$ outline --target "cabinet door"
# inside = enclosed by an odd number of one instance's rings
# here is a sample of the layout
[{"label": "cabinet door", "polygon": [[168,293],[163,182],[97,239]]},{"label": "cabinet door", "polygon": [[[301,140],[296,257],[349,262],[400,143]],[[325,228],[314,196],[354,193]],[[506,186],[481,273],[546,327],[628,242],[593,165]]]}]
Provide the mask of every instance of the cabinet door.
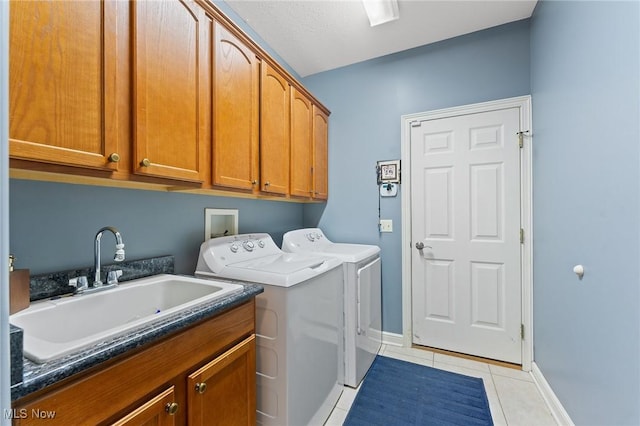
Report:
[{"label": "cabinet door", "polygon": [[213,92],[214,104],[213,181],[214,185],[243,189],[258,188],[258,150],[259,68],[259,59],[243,42],[221,25],[215,23],[215,57],[214,64],[215,72]]},{"label": "cabinet door", "polygon": [[175,400],[175,395],[174,386],[171,387],[148,401],[121,419],[112,424],[115,426],[172,426],[176,424],[176,415],[179,408]]},{"label": "cabinet door", "polygon": [[219,425],[223,426],[234,425],[255,425],[256,419],[256,359],[255,336],[252,335],[189,376],[187,385],[188,425]]},{"label": "cabinet door", "polygon": [[290,86],[287,80],[279,73],[263,62],[261,74],[260,142],[260,171],[261,191],[266,192],[286,195],[289,191],[290,114]]},{"label": "cabinet door", "polygon": [[328,197],[328,116],[321,110],[314,105],[313,108],[313,191],[313,198],[326,200]]},{"label": "cabinet door", "polygon": [[140,0],[133,3],[132,31],[134,36],[134,117],[135,123],[134,172],[140,174],[190,181],[201,181],[202,161],[200,150],[208,141],[207,122],[207,95],[200,87],[208,88],[207,79],[210,74],[209,61],[209,41],[212,22],[198,5],[190,1],[164,1]]},{"label": "cabinet door", "polygon": [[108,159],[117,150],[117,135],[115,119],[116,50],[116,7],[128,7],[116,1],[89,1],[85,2],[48,0],[50,1],[11,1],[10,26],[10,156],[13,158],[96,169],[115,170],[117,164]]},{"label": "cabinet door", "polygon": [[311,150],[312,136],[312,106],[307,97],[292,88],[291,103],[291,167],[290,192],[292,196],[310,197],[312,192],[311,169],[312,154]]}]

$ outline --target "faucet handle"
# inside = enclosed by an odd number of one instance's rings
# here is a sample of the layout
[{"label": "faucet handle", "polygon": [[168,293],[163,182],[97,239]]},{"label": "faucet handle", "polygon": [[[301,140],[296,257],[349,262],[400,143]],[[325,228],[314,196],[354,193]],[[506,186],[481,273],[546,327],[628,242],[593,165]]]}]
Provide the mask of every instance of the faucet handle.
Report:
[{"label": "faucet handle", "polygon": [[74,278],[73,278],[69,280],[69,286],[77,287],[76,288],[75,293],[80,293],[87,289],[88,287],[88,280],[86,276],[82,276]]},{"label": "faucet handle", "polygon": [[122,276],[123,273],[122,270],[116,270],[114,271],[109,271],[107,275],[107,284],[110,285],[114,284],[118,284],[118,278]]}]

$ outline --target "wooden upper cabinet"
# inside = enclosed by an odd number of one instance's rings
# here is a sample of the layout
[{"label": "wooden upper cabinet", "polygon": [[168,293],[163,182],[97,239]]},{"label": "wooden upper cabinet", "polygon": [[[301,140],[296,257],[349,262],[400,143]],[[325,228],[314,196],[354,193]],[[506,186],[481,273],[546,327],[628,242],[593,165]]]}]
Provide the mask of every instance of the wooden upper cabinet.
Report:
[{"label": "wooden upper cabinet", "polygon": [[134,134],[133,165],[135,173],[197,182],[204,180],[203,171],[205,158],[201,156],[210,140],[209,94],[211,82],[210,53],[210,40],[213,22],[196,3],[189,1],[163,1],[142,0],[133,2],[132,19],[134,82],[133,88],[134,106]]},{"label": "wooden upper cabinet", "polygon": [[291,143],[290,170],[291,174],[290,181],[290,194],[293,196],[306,197],[310,197],[312,193],[312,153],[311,149],[312,139],[312,105],[309,99],[303,94],[292,88],[291,91]]},{"label": "wooden upper cabinet", "polygon": [[261,191],[265,192],[285,195],[289,193],[290,116],[290,84],[281,74],[265,63],[263,63],[261,73],[260,144],[260,163]]},{"label": "wooden upper cabinet", "polygon": [[118,164],[109,160],[111,154],[117,152],[118,145],[115,118],[116,50],[116,7],[128,7],[117,1],[90,1],[84,2],[51,0],[47,1],[12,1],[10,17],[10,130],[10,157],[48,163],[76,166],[94,169],[116,170]]},{"label": "wooden upper cabinet", "polygon": [[213,185],[249,190],[259,187],[258,163],[259,159],[259,94],[260,60],[250,48],[223,26],[215,22],[213,110],[214,131],[213,138]]},{"label": "wooden upper cabinet", "polygon": [[328,198],[328,116],[324,112],[314,105],[313,108],[313,192],[313,198],[325,200]]}]

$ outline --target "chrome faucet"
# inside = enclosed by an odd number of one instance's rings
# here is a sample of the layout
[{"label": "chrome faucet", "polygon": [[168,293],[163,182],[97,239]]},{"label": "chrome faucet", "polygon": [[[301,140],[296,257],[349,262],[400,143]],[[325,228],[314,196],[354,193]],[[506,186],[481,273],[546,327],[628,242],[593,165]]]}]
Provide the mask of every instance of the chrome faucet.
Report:
[{"label": "chrome faucet", "polygon": [[[101,280],[101,238],[104,231],[109,231],[113,233],[116,239],[116,250],[114,258],[114,261],[121,262],[125,260],[124,244],[120,233],[116,228],[107,226],[99,230],[95,237],[94,252],[94,259],[95,275],[93,284],[93,288],[102,287],[103,284]],[[113,277],[109,276],[108,279],[107,284],[117,285],[117,274],[113,274]]]}]

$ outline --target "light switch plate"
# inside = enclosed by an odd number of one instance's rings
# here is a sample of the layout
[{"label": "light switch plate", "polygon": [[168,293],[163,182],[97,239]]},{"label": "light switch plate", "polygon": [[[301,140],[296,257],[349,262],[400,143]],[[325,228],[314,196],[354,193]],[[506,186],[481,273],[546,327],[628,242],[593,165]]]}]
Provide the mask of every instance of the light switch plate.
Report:
[{"label": "light switch plate", "polygon": [[393,221],[391,220],[380,220],[380,232],[393,232]]}]

